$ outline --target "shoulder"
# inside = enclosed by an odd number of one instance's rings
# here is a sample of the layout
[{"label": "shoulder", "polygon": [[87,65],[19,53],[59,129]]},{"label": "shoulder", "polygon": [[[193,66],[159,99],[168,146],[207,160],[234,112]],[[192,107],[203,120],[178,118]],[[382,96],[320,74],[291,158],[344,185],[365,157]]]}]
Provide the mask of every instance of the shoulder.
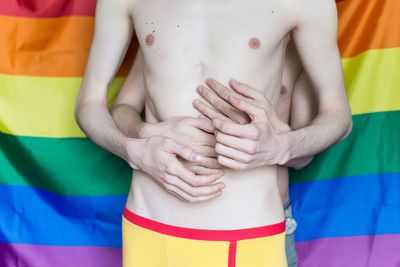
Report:
[{"label": "shoulder", "polygon": [[337,17],[336,0],[292,0],[294,3],[295,12],[297,17],[301,20],[312,20],[316,23],[315,19],[328,20],[334,19]]}]

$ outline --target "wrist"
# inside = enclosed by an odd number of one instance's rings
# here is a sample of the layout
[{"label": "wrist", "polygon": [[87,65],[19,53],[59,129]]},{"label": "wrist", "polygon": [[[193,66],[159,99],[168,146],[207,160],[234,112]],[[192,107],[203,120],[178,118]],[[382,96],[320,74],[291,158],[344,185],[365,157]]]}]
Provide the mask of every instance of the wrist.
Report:
[{"label": "wrist", "polygon": [[138,132],[138,138],[142,139],[146,139],[154,135],[158,135],[158,130],[157,123],[155,123],[143,122],[140,126]]},{"label": "wrist", "polygon": [[124,153],[125,157],[124,158],[127,163],[134,169],[139,169],[138,159],[139,160],[140,159],[140,155],[142,155],[143,145],[145,141],[145,139],[144,139],[127,138],[124,142]]},{"label": "wrist", "polygon": [[300,130],[294,130],[283,133],[286,137],[287,152],[286,153],[285,162],[282,164],[284,165],[291,161],[301,157],[303,156],[299,151],[304,138],[300,137],[302,136],[302,131]]}]

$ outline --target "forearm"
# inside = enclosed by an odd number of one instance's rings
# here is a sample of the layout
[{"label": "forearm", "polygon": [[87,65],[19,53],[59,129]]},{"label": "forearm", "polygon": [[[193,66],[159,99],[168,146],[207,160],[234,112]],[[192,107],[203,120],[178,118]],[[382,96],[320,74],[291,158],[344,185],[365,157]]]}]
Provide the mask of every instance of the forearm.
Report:
[{"label": "forearm", "polygon": [[150,123],[143,121],[140,115],[140,112],[130,105],[126,104],[118,104],[111,109],[111,114],[113,119],[115,123],[121,131],[123,133],[127,136],[133,138],[145,139],[155,135],[161,135],[158,130],[157,123]]},{"label": "forearm", "polygon": [[293,131],[285,132],[289,138],[289,146],[288,150],[289,158],[287,164],[296,166],[296,162],[302,162],[301,158],[305,161],[307,157],[311,157],[323,151],[343,139],[349,132],[352,125],[351,116],[349,111],[344,112],[333,109],[328,109],[319,113],[309,126]]},{"label": "forearm", "polygon": [[127,151],[128,143],[130,147],[135,147],[135,145],[140,140],[129,138],[124,135],[118,128],[114,122],[106,106],[100,103],[79,103],[76,108],[75,113],[76,120],[81,128],[92,141],[104,149],[122,158],[130,164],[134,169],[135,165],[130,158]]}]

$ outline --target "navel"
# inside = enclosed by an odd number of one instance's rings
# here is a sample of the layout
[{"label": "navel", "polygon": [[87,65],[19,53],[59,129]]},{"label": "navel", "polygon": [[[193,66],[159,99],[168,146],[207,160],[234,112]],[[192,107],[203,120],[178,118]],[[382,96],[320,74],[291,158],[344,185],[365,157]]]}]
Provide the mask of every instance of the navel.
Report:
[{"label": "navel", "polygon": [[145,41],[147,46],[149,46],[153,45],[155,39],[153,35],[151,34],[150,34],[146,36]]},{"label": "navel", "polygon": [[260,48],[261,42],[260,44],[260,40],[256,38],[252,38],[251,40],[250,38],[249,44],[250,48],[255,49],[256,49]]}]

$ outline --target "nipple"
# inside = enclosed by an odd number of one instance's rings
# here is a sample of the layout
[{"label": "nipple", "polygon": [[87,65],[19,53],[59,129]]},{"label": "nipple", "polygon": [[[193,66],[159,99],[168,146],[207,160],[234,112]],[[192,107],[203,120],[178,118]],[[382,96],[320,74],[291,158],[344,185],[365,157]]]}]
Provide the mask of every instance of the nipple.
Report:
[{"label": "nipple", "polygon": [[249,44],[250,48],[254,49],[258,49],[259,48],[261,43],[260,44],[260,40],[256,38],[252,38],[251,40],[250,38]]},{"label": "nipple", "polygon": [[150,34],[146,36],[145,41],[147,46],[149,46],[153,45],[155,39],[153,35],[151,34]]}]

